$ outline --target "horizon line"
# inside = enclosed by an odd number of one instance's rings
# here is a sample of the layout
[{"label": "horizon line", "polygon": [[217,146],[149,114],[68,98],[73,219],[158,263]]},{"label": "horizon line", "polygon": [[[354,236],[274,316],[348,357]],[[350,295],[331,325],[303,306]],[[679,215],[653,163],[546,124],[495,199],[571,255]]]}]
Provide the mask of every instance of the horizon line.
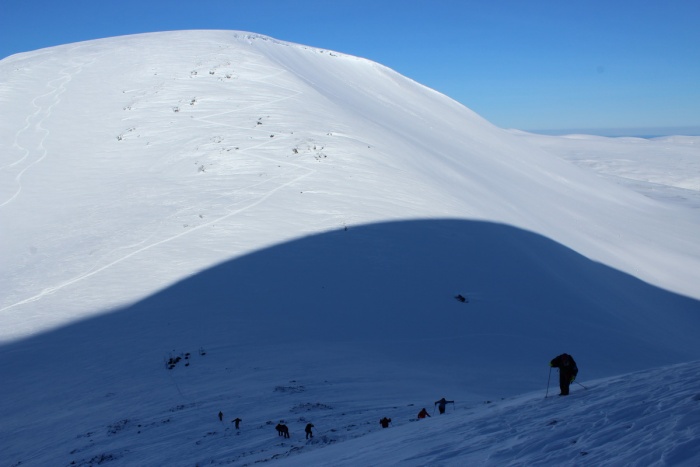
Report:
[{"label": "horizon line", "polygon": [[521,130],[531,133],[554,136],[561,136],[575,134],[610,137],[634,137],[647,139],[652,138],[674,136],[700,136],[700,126],[689,125],[691,126],[652,126],[630,127],[608,127],[586,128],[581,127],[575,128],[547,129],[525,129]]}]

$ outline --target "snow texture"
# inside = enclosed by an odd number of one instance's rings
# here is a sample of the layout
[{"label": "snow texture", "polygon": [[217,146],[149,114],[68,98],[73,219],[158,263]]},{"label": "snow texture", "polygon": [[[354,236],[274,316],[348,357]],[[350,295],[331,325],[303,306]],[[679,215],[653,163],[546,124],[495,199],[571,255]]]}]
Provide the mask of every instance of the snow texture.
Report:
[{"label": "snow texture", "polygon": [[[674,137],[649,140],[584,136],[550,137],[497,128],[457,102],[372,61],[243,32],[185,31],[110,38],[18,54],[0,61],[0,362],[0,464],[15,466],[82,465],[361,465],[700,465],[700,427],[700,286],[700,137]],[[581,371],[569,397],[558,397],[558,376],[547,363],[562,351],[573,354]],[[446,414],[416,421],[417,412],[443,396],[456,402]],[[278,437],[275,427],[283,419],[292,438]],[[313,439],[302,437],[306,423],[315,425]],[[393,420],[386,430],[377,423],[385,415]]]}]

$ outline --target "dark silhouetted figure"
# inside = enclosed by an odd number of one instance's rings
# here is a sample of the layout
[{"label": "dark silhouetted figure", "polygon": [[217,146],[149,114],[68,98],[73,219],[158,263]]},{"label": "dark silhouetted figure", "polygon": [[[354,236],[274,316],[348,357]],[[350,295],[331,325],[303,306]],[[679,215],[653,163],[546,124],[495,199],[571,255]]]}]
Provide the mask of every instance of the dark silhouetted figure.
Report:
[{"label": "dark silhouetted figure", "polygon": [[446,406],[449,402],[450,403],[454,404],[454,401],[450,401],[446,400],[444,397],[437,401],[436,401],[434,405],[437,405],[440,414],[444,414],[445,412]]},{"label": "dark silhouetted figure", "polygon": [[575,379],[578,373],[578,369],[576,363],[571,355],[564,353],[551,360],[550,367],[554,367],[559,369],[560,392],[560,396],[569,395],[569,386]]},{"label": "dark silhouetted figure", "polygon": [[305,428],[306,438],[306,439],[313,438],[312,427],[313,429],[314,425],[310,423],[308,423]]},{"label": "dark silhouetted figure", "polygon": [[223,413],[220,411],[218,414],[219,420],[222,421],[223,421]]},{"label": "dark silhouetted figure", "polygon": [[285,438],[290,438],[289,430],[287,426],[283,424],[279,423],[276,427],[276,429],[278,432],[278,436],[282,436]]},{"label": "dark silhouetted figure", "polygon": [[234,423],[235,423],[235,428],[238,429],[239,429],[239,425],[242,420],[239,418],[237,418],[231,421]]},{"label": "dark silhouetted figure", "polygon": [[380,420],[379,422],[382,427],[383,428],[387,428],[391,422],[391,419],[386,417],[385,417],[381,419]]},{"label": "dark silhouetted figure", "polygon": [[424,408],[419,412],[418,417],[418,419],[423,419],[427,417],[431,417],[427,410]]}]

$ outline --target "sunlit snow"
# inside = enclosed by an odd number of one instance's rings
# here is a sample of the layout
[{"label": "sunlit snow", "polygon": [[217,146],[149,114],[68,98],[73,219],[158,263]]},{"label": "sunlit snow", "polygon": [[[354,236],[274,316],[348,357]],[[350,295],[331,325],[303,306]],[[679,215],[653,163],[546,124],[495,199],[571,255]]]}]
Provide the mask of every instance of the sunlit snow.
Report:
[{"label": "sunlit snow", "polygon": [[[243,32],[186,31],[111,38],[18,54],[0,61],[0,418],[0,464],[15,466],[78,465],[249,465],[264,461],[286,465],[700,465],[700,284],[700,137],[652,139],[544,136],[497,128],[452,99],[368,60]],[[547,363],[562,351],[574,355],[581,371],[569,397],[558,397],[557,376]],[[456,401],[447,413],[416,422],[417,412],[443,396]],[[291,429],[291,439],[278,438],[274,426],[283,419]],[[303,427],[313,422],[315,437],[304,439]],[[377,423],[384,416],[393,420],[386,430]]]}]

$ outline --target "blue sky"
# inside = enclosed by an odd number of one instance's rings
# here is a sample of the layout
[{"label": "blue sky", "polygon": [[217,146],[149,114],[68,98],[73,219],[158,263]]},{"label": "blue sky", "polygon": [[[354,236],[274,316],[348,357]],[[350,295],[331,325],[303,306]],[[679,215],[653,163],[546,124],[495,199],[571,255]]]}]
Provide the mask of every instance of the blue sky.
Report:
[{"label": "blue sky", "polygon": [[581,130],[601,134],[700,134],[700,1],[694,0],[478,0],[117,0],[3,0],[0,9],[0,57],[66,43],[120,35],[178,29],[227,29],[260,33],[279,39],[365,57],[380,62],[415,80],[452,97],[500,127],[530,130]]}]

